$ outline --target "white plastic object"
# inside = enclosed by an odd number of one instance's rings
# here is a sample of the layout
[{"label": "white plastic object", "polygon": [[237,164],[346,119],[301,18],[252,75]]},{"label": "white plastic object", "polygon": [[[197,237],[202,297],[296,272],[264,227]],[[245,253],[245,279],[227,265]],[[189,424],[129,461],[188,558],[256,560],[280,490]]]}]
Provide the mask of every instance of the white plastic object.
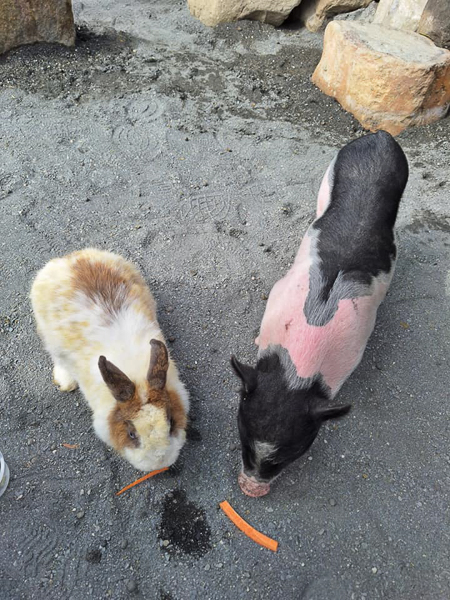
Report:
[{"label": "white plastic object", "polygon": [[9,482],[10,474],[8,466],[4,460],[2,453],[0,451],[0,497],[2,496],[5,491],[7,487]]}]

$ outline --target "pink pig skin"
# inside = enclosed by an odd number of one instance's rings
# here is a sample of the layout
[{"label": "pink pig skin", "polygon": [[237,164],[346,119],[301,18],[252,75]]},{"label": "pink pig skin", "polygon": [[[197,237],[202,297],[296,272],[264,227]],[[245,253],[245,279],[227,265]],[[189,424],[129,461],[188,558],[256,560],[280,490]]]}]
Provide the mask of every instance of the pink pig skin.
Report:
[{"label": "pink pig skin", "polygon": [[368,296],[340,300],[337,311],[329,323],[323,326],[308,325],[303,309],[309,290],[309,274],[311,265],[317,258],[311,247],[311,228],[309,228],[302,242],[293,265],[287,274],[275,284],[271,291],[261,325],[260,334],[256,341],[260,352],[264,350],[270,345],[279,345],[287,349],[297,371],[297,375],[302,378],[309,378],[320,372],[334,397],[344,382],[360,362],[366,345],[375,325],[377,310],[385,296],[393,273],[385,274],[373,282]]}]

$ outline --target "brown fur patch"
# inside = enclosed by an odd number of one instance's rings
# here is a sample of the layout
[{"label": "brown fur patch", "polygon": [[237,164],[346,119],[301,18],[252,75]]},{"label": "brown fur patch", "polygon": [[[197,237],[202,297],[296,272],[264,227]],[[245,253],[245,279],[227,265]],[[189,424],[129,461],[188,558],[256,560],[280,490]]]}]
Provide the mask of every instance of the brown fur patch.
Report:
[{"label": "brown fur patch", "polygon": [[151,404],[158,408],[165,407],[168,403],[168,399],[167,394],[165,390],[155,390],[149,387],[148,386],[147,398],[146,403]]},{"label": "brown fur patch", "polygon": [[185,409],[183,405],[180,397],[176,391],[167,391],[169,398],[169,403],[167,408],[169,417],[171,420],[171,434],[175,433],[179,430],[185,430],[187,425],[187,417]]},{"label": "brown fur patch", "polygon": [[113,319],[121,308],[133,302],[151,319],[155,318],[155,307],[153,298],[141,274],[130,264],[122,260],[115,262],[104,262],[100,259],[82,256],[72,264],[72,282],[74,289],[83,293],[93,302],[101,306],[105,312],[105,318],[109,321]]},{"label": "brown fur patch", "polygon": [[110,432],[112,444],[116,449],[122,449],[125,447],[135,447],[139,445],[139,439],[134,440],[129,437],[130,424],[132,430],[135,430],[132,422],[139,412],[141,408],[141,402],[136,392],[130,401],[124,402],[117,402],[114,409],[109,416]]},{"label": "brown fur patch", "polygon": [[72,268],[74,273],[73,280],[74,287],[83,293],[95,303],[100,303],[109,315],[114,316],[125,303],[130,293],[133,283],[139,283],[132,273],[126,273],[120,268],[87,258],[79,258],[74,264]]}]

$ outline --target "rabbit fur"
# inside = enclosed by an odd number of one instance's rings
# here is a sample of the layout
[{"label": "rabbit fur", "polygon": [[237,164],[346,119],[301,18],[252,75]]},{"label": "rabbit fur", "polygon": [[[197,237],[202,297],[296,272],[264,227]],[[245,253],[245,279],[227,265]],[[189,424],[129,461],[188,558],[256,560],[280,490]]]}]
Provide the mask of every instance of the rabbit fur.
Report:
[{"label": "rabbit fur", "polygon": [[99,438],[112,447],[137,469],[148,471],[168,466],[175,462],[185,441],[189,398],[187,390],[181,381],[175,364],[168,354],[164,338],[157,321],[155,301],[142,276],[134,266],[118,255],[91,247],[50,261],[38,273],[31,288],[31,299],[38,331],[54,362],[53,379],[61,391],[72,391],[79,386],[93,413],[93,426]]}]

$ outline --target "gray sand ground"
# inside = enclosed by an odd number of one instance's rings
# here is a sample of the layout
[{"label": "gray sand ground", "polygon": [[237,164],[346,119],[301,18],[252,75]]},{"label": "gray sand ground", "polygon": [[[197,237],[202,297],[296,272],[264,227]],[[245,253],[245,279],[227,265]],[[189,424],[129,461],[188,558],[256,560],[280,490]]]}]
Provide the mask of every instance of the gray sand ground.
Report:
[{"label": "gray sand ground", "polygon": [[[271,286],[286,270],[313,215],[320,178],[337,149],[362,133],[356,121],[308,81],[320,55],[322,39],[289,25],[278,30],[249,21],[209,30],[190,16],[184,2],[152,1],[74,0],[79,39],[75,49],[41,45],[16,50],[0,58],[0,196],[1,200],[0,445],[12,472],[10,486],[0,501],[0,600],[172,599],[415,600],[450,599],[449,524],[449,230],[450,120],[404,133],[398,138],[409,158],[411,173],[398,221],[400,256],[395,279],[360,367],[340,393],[340,400],[355,405],[350,417],[324,428],[309,453],[286,471],[266,498],[245,498],[236,484],[240,461],[236,418],[238,384],[228,367],[230,352],[250,362],[256,357],[253,343]],[[51,365],[35,332],[28,296],[32,276],[48,259],[88,245],[115,250],[140,266],[158,301],[160,320],[193,398],[189,440],[177,464],[171,470],[117,498],[113,493],[139,474],[107,448],[92,434],[90,414],[79,392],[61,395],[51,384]],[[217,507],[226,498],[251,524],[280,541],[277,555],[255,545],[233,526]],[[79,444],[79,449],[67,449],[63,443]]]}]

